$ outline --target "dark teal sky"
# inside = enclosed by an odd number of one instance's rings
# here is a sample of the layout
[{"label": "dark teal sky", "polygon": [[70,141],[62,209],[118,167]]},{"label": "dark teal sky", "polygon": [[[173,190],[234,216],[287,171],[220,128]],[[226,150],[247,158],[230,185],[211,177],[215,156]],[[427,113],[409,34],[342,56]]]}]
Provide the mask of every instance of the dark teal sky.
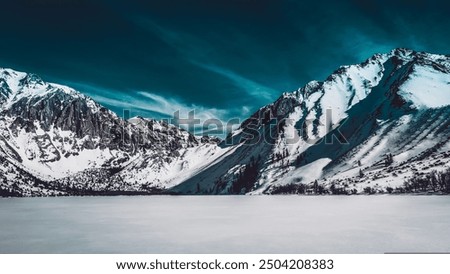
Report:
[{"label": "dark teal sky", "polygon": [[46,80],[69,85],[91,96],[99,102],[120,113],[123,108],[131,109],[131,114],[157,118],[169,115],[179,108],[185,112],[194,107],[201,118],[214,117],[224,120],[234,117],[244,118],[260,107],[275,100],[282,92],[294,90],[312,80],[322,80],[341,65],[361,62],[375,53],[386,52],[397,46],[444,54],[450,53],[450,6],[443,1],[424,1],[420,0],[388,1],[365,0],[361,1],[203,0],[156,1],[132,0],[125,1],[59,0],[14,0],[1,3],[0,66],[36,73]]}]

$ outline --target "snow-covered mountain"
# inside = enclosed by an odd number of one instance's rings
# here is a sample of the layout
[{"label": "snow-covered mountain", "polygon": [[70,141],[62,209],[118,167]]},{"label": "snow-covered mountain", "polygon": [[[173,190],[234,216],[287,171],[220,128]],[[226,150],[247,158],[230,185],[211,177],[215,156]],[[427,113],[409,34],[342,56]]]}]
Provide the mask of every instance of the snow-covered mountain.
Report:
[{"label": "snow-covered mountain", "polygon": [[223,147],[237,147],[232,154],[203,172],[175,187],[174,191],[185,192],[194,191],[197,185],[214,193],[282,193],[302,184],[308,193],[313,188],[316,193],[318,187],[342,193],[380,192],[399,187],[410,178],[423,175],[420,170],[443,170],[450,167],[450,127],[450,57],[425,53],[404,49],[396,49],[387,54],[377,54],[361,64],[340,67],[323,82],[313,81],[296,91],[284,94],[275,102],[260,109],[235,132],[222,143]]},{"label": "snow-covered mountain", "polygon": [[14,195],[61,195],[68,194],[130,192],[151,192],[157,189],[162,189],[176,183],[187,170],[193,170],[202,164],[199,159],[207,159],[218,156],[222,150],[216,145],[218,141],[213,138],[199,138],[181,129],[163,122],[138,117],[125,121],[88,97],[68,87],[45,82],[36,75],[19,72],[9,69],[0,69],[0,187],[2,193]]},{"label": "snow-covered mountain", "polygon": [[176,127],[165,123],[138,117],[125,121],[87,97],[69,87],[46,83],[35,75],[17,72],[9,69],[0,69],[0,195],[62,195],[166,192],[179,194],[280,193],[296,191],[303,193],[347,193],[401,191],[405,181],[431,174],[432,170],[441,171],[450,167],[450,57],[401,49],[396,49],[387,54],[377,54],[361,64],[340,67],[323,82],[313,81],[294,92],[285,93],[275,102],[259,109],[234,132],[221,142],[213,138],[200,138]]}]

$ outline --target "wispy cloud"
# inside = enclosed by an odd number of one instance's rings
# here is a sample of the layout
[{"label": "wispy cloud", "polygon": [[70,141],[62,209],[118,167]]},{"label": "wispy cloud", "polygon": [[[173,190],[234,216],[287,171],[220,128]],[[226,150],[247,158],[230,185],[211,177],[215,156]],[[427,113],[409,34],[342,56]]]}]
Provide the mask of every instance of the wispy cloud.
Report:
[{"label": "wispy cloud", "polygon": [[[110,108],[120,116],[124,110],[128,110],[132,113],[142,113],[144,117],[157,119],[168,118],[170,122],[177,122],[176,113],[180,119],[188,120],[193,110],[195,114],[194,118],[199,120],[195,126],[193,133],[217,133],[217,130],[232,130],[231,126],[227,122],[233,119],[235,120],[241,118],[232,116],[237,113],[244,115],[249,115],[249,108],[246,106],[238,107],[238,109],[221,109],[192,104],[185,103],[181,100],[174,98],[166,98],[158,94],[146,91],[138,91],[132,92],[132,95],[121,91],[100,87],[94,85],[83,83],[67,83],[66,84],[93,98],[97,102]],[[188,129],[186,125],[180,124],[181,127]],[[235,122],[233,130],[239,125]]]},{"label": "wispy cloud", "polygon": [[183,103],[178,100],[171,98],[167,99],[162,96],[152,93],[145,91],[140,91],[136,93],[141,96],[146,98],[145,103],[146,106],[149,110],[170,116],[173,116],[175,112],[179,112],[181,117],[187,117],[190,111],[194,110],[197,118],[203,121],[211,119],[225,120],[228,115],[229,114],[227,110],[214,108],[209,108],[193,104],[187,104]]},{"label": "wispy cloud", "polygon": [[248,94],[256,98],[262,99],[265,101],[270,101],[274,100],[279,92],[244,77],[230,70],[217,66],[209,64],[204,64],[193,61],[191,62],[204,69],[213,72],[226,78],[232,81],[235,86],[240,88]]},{"label": "wispy cloud", "polygon": [[136,110],[147,112],[151,112],[146,103],[141,100],[137,100],[135,96],[130,95],[125,92],[108,88],[105,88],[90,84],[84,83],[69,82],[65,82],[66,85],[70,86],[83,93],[89,96],[99,103],[103,105],[110,106],[116,108],[115,110],[119,109]]},{"label": "wispy cloud", "polygon": [[219,66],[211,62],[211,55],[214,51],[214,48],[209,43],[190,34],[180,32],[176,32],[158,25],[153,22],[146,19],[142,19],[134,21],[140,26],[156,35],[164,42],[175,50],[188,62],[200,68],[216,74],[230,81],[236,87],[255,99],[264,103],[270,102],[278,97],[280,92],[257,82],[242,75],[230,69]]}]

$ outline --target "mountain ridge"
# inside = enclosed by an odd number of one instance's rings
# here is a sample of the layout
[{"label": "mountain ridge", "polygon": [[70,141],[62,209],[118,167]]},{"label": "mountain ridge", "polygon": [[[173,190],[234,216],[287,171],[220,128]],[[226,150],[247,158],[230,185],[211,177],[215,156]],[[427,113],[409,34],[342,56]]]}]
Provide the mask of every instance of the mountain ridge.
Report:
[{"label": "mountain ridge", "polygon": [[[433,166],[432,170],[441,171],[450,166],[445,155],[450,148],[449,138],[450,90],[450,57],[400,48],[385,54],[376,54],[362,63],[338,68],[324,81],[312,81],[293,92],[284,93],[273,103],[262,107],[242,123],[239,128],[220,142],[215,138],[197,137],[176,127],[154,120],[137,117],[125,121],[88,97],[70,88],[45,82],[36,75],[17,72],[9,69],[0,69],[0,174],[0,188],[4,196],[77,195],[99,195],[119,193],[226,194],[262,194],[279,193],[280,189],[294,185],[317,189],[318,184],[324,189],[337,188],[346,193],[363,193],[368,187],[377,192],[383,192],[388,188],[401,189],[405,181],[417,175],[414,169],[433,165],[439,157],[440,164]],[[423,158],[431,148],[434,152]],[[404,168],[406,162],[411,163],[409,168]]]},{"label": "mountain ridge", "polygon": [[[252,194],[270,193],[272,187],[282,181],[279,185],[302,182],[309,185],[316,180],[333,177],[318,171],[325,169],[326,173],[343,172],[330,170],[331,166],[342,160],[345,154],[350,154],[357,144],[364,142],[377,131],[382,134],[379,123],[393,119],[405,118],[416,110],[444,107],[450,103],[446,92],[450,92],[448,81],[448,68],[450,63],[448,56],[420,53],[406,49],[396,49],[387,54],[377,54],[360,64],[340,67],[323,82],[313,81],[296,91],[284,94],[273,103],[261,108],[234,133],[227,138],[230,144],[235,145],[240,143],[247,133],[259,130],[258,138],[252,138],[252,143],[261,136],[266,142],[255,142],[254,150],[263,151],[263,160],[258,164],[260,171],[254,185],[250,185]],[[400,89],[417,67],[425,67],[444,74],[447,79],[441,87],[443,92],[436,102],[427,98],[413,98],[405,96]],[[222,191],[228,192],[240,174],[234,171],[238,165],[242,168],[249,165],[252,157],[257,157],[252,152],[242,149],[241,155],[235,161],[224,169],[234,170],[232,172],[212,170],[224,174],[216,178],[216,183],[210,181],[204,184],[227,185]],[[325,145],[317,145],[318,141],[325,143],[327,138],[333,138],[333,134],[338,128],[344,131],[343,135],[351,137],[349,144],[336,143]],[[181,192],[192,191],[194,187],[190,184],[177,186]],[[360,184],[356,191],[361,192],[369,183]],[[327,107],[333,110],[327,123]],[[371,159],[354,159],[355,162],[361,161],[371,163]],[[359,109],[349,117],[347,112],[352,109]],[[270,129],[276,137],[267,137]],[[382,159],[382,155],[372,156],[372,158]],[[201,176],[191,181],[204,180]],[[391,187],[400,187],[399,181]],[[331,130],[331,134],[326,134],[328,126]],[[297,140],[290,144],[285,144],[292,139]],[[350,175],[354,181],[357,174]],[[363,136],[357,140],[355,134]],[[348,119],[352,120],[346,124],[342,124]],[[425,79],[424,83],[429,84],[429,79]],[[440,91],[432,87],[432,92]],[[266,126],[273,122],[276,126]],[[334,153],[340,156],[335,158]],[[391,152],[385,151],[383,155]],[[325,180],[322,184],[328,184]],[[363,165],[361,169],[367,168]]]}]

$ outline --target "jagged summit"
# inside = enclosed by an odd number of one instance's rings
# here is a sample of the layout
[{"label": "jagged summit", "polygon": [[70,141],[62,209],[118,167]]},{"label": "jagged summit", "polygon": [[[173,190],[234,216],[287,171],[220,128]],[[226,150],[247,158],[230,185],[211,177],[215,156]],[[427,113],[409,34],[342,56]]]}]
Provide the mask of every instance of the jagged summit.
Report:
[{"label": "jagged summit", "polygon": [[[354,105],[371,93],[377,85],[379,85],[386,69],[390,70],[388,75],[384,78],[391,81],[395,78],[396,86],[406,85],[405,89],[399,91],[402,98],[418,106],[426,105],[432,107],[437,105],[428,101],[424,102],[423,97],[427,97],[431,95],[435,97],[435,101],[439,101],[441,106],[450,104],[450,97],[445,94],[441,94],[438,90],[445,90],[446,87],[436,86],[440,83],[447,84],[448,76],[450,72],[450,57],[444,55],[432,54],[424,52],[418,52],[404,48],[397,48],[386,54],[376,54],[359,64],[342,66],[323,81],[318,81],[314,80],[308,83],[304,87],[292,92],[285,92],[277,101],[272,104],[262,108],[251,117],[256,117],[261,116],[259,112],[263,112],[277,104],[283,106],[279,101],[285,100],[289,101],[294,99],[298,102],[291,102],[292,105],[301,104],[305,101],[314,101],[319,98],[324,100],[330,98],[327,102],[329,107],[335,107],[332,101],[338,105],[340,100],[342,105],[337,107],[340,109],[347,109]],[[424,85],[422,89],[414,88],[417,94],[410,96],[411,92],[407,90],[409,84],[418,85]],[[416,78],[420,78],[422,82],[417,84]],[[387,83],[380,83],[386,85]]]},{"label": "jagged summit", "polygon": [[[3,97],[4,99],[2,104],[0,101],[0,110],[7,111],[19,107],[18,104],[22,105],[26,104],[30,106],[40,101],[45,101],[54,98],[52,102],[57,103],[54,99],[59,99],[60,103],[57,105],[68,103],[77,100],[83,101],[92,113],[98,112],[102,107],[90,98],[79,92],[69,87],[53,83],[44,82],[38,75],[31,73],[20,72],[10,69],[0,68],[0,80],[1,90],[8,91],[8,95]],[[4,95],[6,92],[2,92]]]}]

